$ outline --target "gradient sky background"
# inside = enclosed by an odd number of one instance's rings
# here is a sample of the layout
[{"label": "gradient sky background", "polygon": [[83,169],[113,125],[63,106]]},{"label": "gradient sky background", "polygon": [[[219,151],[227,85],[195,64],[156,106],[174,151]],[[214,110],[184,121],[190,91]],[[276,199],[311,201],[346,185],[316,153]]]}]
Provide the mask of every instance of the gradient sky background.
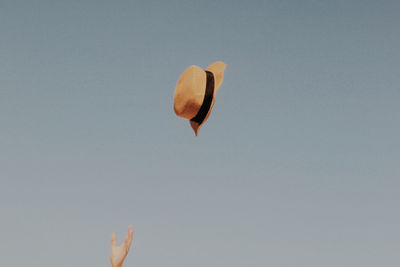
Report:
[{"label": "gradient sky background", "polygon": [[[399,266],[400,236],[400,103],[400,1],[392,1],[109,1],[36,1],[0,0],[0,265],[10,267],[30,266],[35,267],[109,266],[109,238],[115,230],[119,243],[126,234],[128,224],[134,224],[135,244],[124,266],[147,267],[234,267],[253,266],[296,267]],[[195,139],[188,122],[175,116],[173,109],[173,92],[180,74],[193,63],[205,68],[217,59],[227,63],[224,82],[218,93],[212,114]]]}]

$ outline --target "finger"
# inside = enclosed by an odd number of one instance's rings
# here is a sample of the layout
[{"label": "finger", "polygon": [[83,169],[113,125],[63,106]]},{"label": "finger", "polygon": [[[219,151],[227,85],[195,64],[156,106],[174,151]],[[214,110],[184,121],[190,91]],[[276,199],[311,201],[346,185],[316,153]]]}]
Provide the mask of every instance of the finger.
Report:
[{"label": "finger", "polygon": [[128,246],[129,248],[131,244],[133,239],[133,227],[131,224],[128,229]]},{"label": "finger", "polygon": [[116,246],[116,237],[115,233],[113,233],[111,239],[111,246],[114,247]]},{"label": "finger", "polygon": [[132,226],[129,226],[128,231],[128,235],[125,239],[124,244],[127,250],[129,250],[133,237],[133,231]]}]

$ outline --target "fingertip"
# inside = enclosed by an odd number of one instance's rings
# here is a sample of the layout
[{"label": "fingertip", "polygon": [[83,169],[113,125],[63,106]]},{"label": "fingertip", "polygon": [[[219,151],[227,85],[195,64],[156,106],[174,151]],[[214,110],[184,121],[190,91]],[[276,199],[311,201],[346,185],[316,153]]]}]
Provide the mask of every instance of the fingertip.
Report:
[{"label": "fingertip", "polygon": [[131,237],[133,234],[133,227],[131,224],[128,228],[128,232]]}]

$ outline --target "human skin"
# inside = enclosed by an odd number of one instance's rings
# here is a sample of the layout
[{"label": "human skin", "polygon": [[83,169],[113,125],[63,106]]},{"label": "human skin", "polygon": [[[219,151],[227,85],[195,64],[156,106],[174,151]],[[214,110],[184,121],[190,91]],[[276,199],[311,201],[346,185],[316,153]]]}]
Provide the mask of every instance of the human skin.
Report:
[{"label": "human skin", "polygon": [[125,239],[123,243],[119,246],[116,245],[116,237],[115,233],[112,234],[111,241],[111,248],[110,257],[111,267],[121,267],[129,251],[133,238],[133,228],[131,224],[128,229],[128,235]]}]

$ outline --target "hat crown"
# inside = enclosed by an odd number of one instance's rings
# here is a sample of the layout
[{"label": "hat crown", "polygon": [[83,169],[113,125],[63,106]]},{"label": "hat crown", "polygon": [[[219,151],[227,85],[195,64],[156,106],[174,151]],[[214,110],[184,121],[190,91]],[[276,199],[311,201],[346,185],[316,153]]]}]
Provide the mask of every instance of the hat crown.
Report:
[{"label": "hat crown", "polygon": [[174,97],[174,110],[177,115],[184,118],[190,119],[194,117],[197,113],[203,101],[206,84],[206,73],[199,67],[193,65],[186,69],[181,76],[178,81],[176,87]]}]

